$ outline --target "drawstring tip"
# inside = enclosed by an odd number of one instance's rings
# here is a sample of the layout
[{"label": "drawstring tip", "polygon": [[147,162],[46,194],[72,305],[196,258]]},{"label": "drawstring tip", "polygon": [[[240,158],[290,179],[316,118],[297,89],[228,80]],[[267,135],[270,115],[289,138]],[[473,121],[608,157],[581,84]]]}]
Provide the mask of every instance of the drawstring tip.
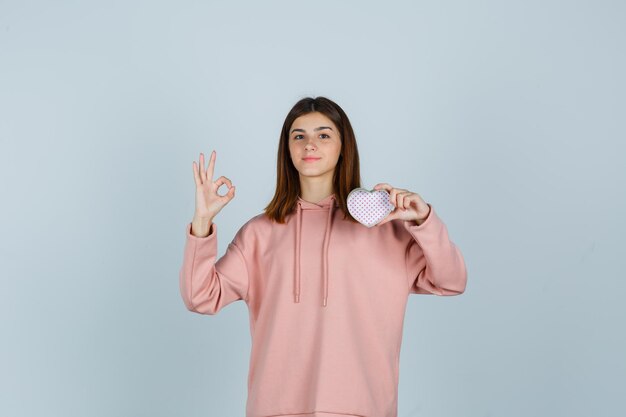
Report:
[{"label": "drawstring tip", "polygon": [[299,303],[299,294],[296,294],[295,297],[295,303]]},{"label": "drawstring tip", "polygon": [[323,301],[323,306],[326,307],[327,303],[327,301],[325,297]]}]

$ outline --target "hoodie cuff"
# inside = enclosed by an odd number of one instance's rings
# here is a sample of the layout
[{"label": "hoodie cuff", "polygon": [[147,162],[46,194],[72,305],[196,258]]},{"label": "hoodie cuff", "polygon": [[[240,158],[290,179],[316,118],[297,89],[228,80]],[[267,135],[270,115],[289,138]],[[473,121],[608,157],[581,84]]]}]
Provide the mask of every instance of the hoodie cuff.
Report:
[{"label": "hoodie cuff", "polygon": [[193,223],[189,222],[186,227],[186,235],[187,239],[199,241],[205,241],[213,239],[216,235],[217,231],[217,226],[215,222],[212,222],[212,224],[209,230],[209,234],[208,235],[204,237],[200,237],[196,236],[191,233],[192,224]]}]

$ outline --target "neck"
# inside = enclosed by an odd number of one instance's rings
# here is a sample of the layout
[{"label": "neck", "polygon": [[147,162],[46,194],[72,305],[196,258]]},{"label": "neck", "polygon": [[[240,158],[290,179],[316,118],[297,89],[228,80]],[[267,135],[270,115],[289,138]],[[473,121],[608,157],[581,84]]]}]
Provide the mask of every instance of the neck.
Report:
[{"label": "neck", "polygon": [[304,189],[300,194],[300,198],[307,201],[311,202],[316,203],[328,197],[332,194],[333,194],[333,190],[329,190],[314,192],[304,192]]}]

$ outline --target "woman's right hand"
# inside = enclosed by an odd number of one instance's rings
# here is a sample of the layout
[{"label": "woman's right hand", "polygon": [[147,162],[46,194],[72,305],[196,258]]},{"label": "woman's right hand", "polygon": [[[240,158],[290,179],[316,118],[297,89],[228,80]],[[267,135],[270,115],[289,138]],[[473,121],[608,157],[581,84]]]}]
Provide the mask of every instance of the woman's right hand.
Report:
[{"label": "woman's right hand", "polygon": [[[207,170],[204,167],[205,163],[203,153],[200,153],[200,166],[199,170],[195,160],[193,163],[193,169],[196,186],[196,192],[195,211],[194,218],[211,221],[219,211],[235,197],[235,188],[229,179],[223,176],[219,177],[215,182],[213,181],[214,169],[216,154],[215,150],[212,151]],[[227,193],[222,196],[217,192],[222,184],[226,184],[229,189]]]}]

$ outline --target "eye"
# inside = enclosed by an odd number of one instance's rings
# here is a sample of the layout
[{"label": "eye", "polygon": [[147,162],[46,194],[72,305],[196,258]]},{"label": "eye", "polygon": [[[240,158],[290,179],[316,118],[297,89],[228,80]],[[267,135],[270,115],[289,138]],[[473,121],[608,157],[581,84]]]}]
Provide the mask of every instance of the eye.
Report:
[{"label": "eye", "polygon": [[[330,138],[330,136],[324,133],[323,133],[319,135],[322,137],[325,138]],[[303,136],[301,135],[296,135],[292,138],[295,140],[296,140]]]}]

